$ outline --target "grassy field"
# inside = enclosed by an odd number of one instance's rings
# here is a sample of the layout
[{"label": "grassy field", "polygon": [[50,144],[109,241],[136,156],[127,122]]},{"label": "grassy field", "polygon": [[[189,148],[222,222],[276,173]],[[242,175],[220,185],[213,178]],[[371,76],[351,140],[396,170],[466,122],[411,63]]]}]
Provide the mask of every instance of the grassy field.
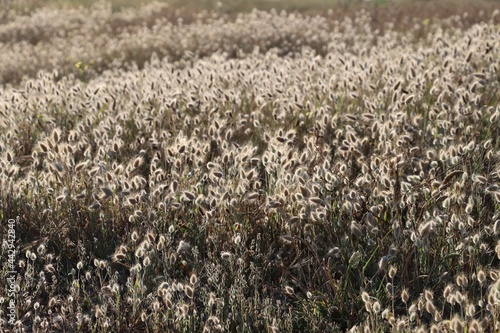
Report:
[{"label": "grassy field", "polygon": [[0,332],[500,332],[500,39],[500,14],[497,1],[316,2],[304,7],[305,1],[259,2],[215,2],[138,3],[128,0],[94,3],[50,0],[42,3],[27,1],[1,6],[0,17],[0,251]]}]

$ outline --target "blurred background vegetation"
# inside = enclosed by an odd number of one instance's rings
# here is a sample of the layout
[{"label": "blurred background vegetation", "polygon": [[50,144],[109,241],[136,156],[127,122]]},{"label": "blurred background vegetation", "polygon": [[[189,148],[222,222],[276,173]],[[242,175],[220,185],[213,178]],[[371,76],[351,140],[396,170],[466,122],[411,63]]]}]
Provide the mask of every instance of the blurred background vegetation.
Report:
[{"label": "blurred background vegetation", "polygon": [[[227,12],[244,12],[249,11],[255,8],[265,10],[269,10],[273,8],[279,10],[296,11],[318,11],[347,7],[353,8],[357,9],[361,7],[405,7],[409,10],[416,8],[439,6],[440,10],[435,13],[438,15],[453,12],[458,12],[468,8],[484,7],[484,5],[495,7],[500,7],[500,0],[106,0],[111,3],[114,10],[118,10],[124,7],[138,7],[146,3],[150,3],[154,1],[167,3],[173,7],[195,11],[206,10],[213,10]],[[84,6],[88,7],[97,2],[103,0],[3,0],[0,3],[18,9],[30,10],[42,6]]]},{"label": "blurred background vegetation", "polygon": [[311,15],[329,16],[331,20],[341,21],[347,17],[353,18],[361,10],[365,10],[371,18],[372,28],[384,30],[385,24],[391,22],[393,29],[400,30],[408,29],[416,22],[422,21],[431,22],[435,19],[441,19],[456,15],[461,16],[464,27],[469,26],[482,21],[496,9],[500,9],[500,0],[0,0],[0,21],[7,12],[13,10],[19,15],[29,15],[39,7],[90,7],[99,2],[110,3],[112,11],[119,11],[125,8],[138,8],[143,5],[155,2],[164,3],[170,5],[164,13],[170,20],[176,21],[181,17],[185,23],[191,23],[199,11],[212,11],[231,16],[241,13],[249,12],[253,9],[268,10],[273,9],[290,12],[299,12]]}]

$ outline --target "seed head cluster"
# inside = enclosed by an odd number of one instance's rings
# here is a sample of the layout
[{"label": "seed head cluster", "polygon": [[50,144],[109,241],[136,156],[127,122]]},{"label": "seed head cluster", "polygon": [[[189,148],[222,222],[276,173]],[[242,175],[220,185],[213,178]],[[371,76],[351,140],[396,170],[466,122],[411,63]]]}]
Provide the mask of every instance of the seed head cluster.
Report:
[{"label": "seed head cluster", "polygon": [[[312,331],[391,332],[490,332],[500,330],[500,140],[500,35],[498,11],[482,15],[479,23],[467,24],[467,14],[434,21],[415,20],[403,30],[388,22],[382,30],[373,28],[369,11],[361,11],[340,21],[324,16],[257,10],[233,17],[204,11],[189,22],[169,20],[170,7],[156,3],[133,10],[112,11],[110,4],[100,3],[87,10],[42,8],[23,16],[8,12],[0,26],[1,55],[0,88],[0,205],[3,218],[17,217],[17,308],[19,325],[39,332],[129,330],[196,332]],[[7,288],[0,284],[0,304],[7,299]],[[7,237],[2,241],[2,260],[7,257]],[[0,331],[10,325],[0,320]]]}]

